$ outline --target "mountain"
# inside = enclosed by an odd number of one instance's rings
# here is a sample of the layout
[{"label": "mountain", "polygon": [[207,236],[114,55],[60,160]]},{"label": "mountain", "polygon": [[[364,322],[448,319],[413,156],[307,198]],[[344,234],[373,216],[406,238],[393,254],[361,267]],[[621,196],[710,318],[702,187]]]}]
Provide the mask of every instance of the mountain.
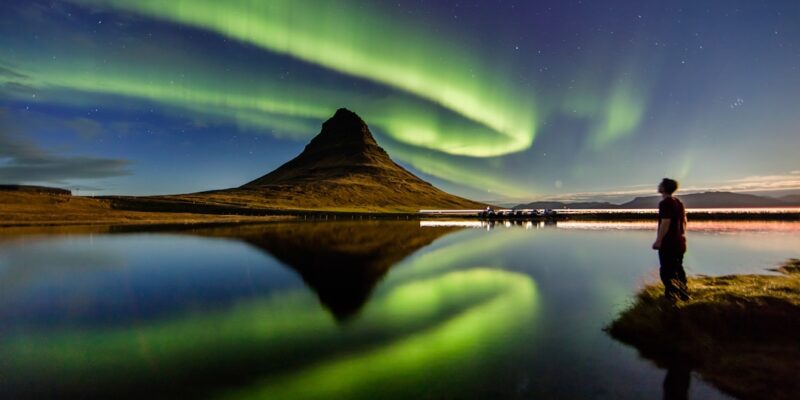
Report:
[{"label": "mountain", "polygon": [[[761,207],[779,207],[800,206],[800,195],[790,195],[777,198],[729,192],[704,192],[675,196],[682,200],[686,207],[691,208],[738,208]],[[517,205],[513,208],[552,209],[560,209],[564,208],[575,209],[652,209],[657,208],[661,198],[660,196],[646,196],[644,197],[637,197],[630,201],[619,205],[606,202],[583,202],[569,203],[553,201],[540,201]]]},{"label": "mountain", "polygon": [[[779,199],[772,198],[748,194],[744,194],[728,192],[705,192],[677,196],[687,208],[737,208],[760,207],[783,207],[789,204]],[[637,197],[631,201],[623,204],[619,207],[636,209],[643,208],[657,208],[661,198],[660,196],[650,196],[646,197]]]},{"label": "mountain", "polygon": [[343,108],[338,110],[330,119],[323,123],[321,132],[308,143],[301,154],[273,171],[241,187],[259,187],[284,184],[298,184],[323,180],[333,180],[360,175],[374,176],[385,175],[415,180],[416,178],[391,160],[386,152],[378,145],[365,122],[352,111]]},{"label": "mountain", "polygon": [[323,123],[321,132],[308,143],[301,154],[269,173],[237,188],[184,195],[160,197],[163,201],[201,203],[207,206],[236,206],[254,209],[395,212],[415,212],[421,209],[471,209],[484,208],[484,204],[465,199],[445,192],[422,180],[394,162],[373,137],[366,123],[354,112],[341,107],[330,119]]},{"label": "mountain", "polygon": [[800,206],[800,194],[795,194],[797,195],[788,195],[780,197],[779,199],[784,202],[791,206]]}]

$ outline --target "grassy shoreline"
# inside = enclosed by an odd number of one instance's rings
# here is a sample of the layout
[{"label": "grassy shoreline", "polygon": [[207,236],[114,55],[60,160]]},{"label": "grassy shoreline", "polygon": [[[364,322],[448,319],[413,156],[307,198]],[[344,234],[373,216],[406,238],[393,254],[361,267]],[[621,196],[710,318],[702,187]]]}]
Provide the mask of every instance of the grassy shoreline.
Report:
[{"label": "grassy shoreline", "polygon": [[660,283],[648,285],[639,292],[634,303],[606,328],[608,332],[614,338],[637,348],[642,356],[663,367],[668,367],[677,363],[688,365],[709,382],[724,392],[743,399],[795,399],[800,393],[800,382],[797,378],[800,367],[800,260],[792,259],[773,271],[779,273],[772,275],[735,275],[716,277],[701,276],[689,278],[689,287],[692,297],[689,301],[672,303],[662,299],[663,287]]},{"label": "grassy shoreline", "polygon": [[[347,220],[370,219],[454,219],[449,215],[424,215],[400,207],[378,206],[370,208],[358,207],[302,207],[298,204],[272,203],[259,199],[251,203],[245,198],[221,200],[216,198],[196,198],[189,196],[160,196],[142,197],[124,196],[92,197],[71,196],[68,192],[28,188],[27,190],[7,191],[0,190],[0,227],[94,225],[108,225],[213,224],[248,223],[292,219],[343,219]],[[738,212],[690,213],[689,219],[694,221],[713,220],[800,221],[800,210],[783,213],[760,212],[744,213]],[[558,215],[555,220],[592,221],[629,221],[652,220],[652,215],[640,212],[587,212]],[[478,219],[476,215],[455,217],[455,219]]]},{"label": "grassy shoreline", "polygon": [[8,191],[0,191],[0,229],[31,227],[46,228],[109,225],[133,227],[138,226],[172,225],[246,224],[278,221],[312,219],[409,219],[416,214],[389,211],[381,212],[342,209],[330,210],[276,209],[213,204],[165,201],[158,198],[101,198],[83,197],[54,192]]}]

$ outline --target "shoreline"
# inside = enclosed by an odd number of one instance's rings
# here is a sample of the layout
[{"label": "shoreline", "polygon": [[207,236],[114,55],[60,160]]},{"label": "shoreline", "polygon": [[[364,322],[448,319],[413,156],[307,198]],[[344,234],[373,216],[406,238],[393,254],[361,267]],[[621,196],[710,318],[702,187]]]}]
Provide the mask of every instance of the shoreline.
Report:
[{"label": "shoreline", "polygon": [[707,381],[725,393],[741,398],[754,399],[794,399],[800,391],[800,382],[796,378],[800,363],[800,278],[800,259],[791,259],[779,267],[770,270],[774,275],[761,275],[695,276],[689,278],[690,300],[673,303],[662,299],[663,286],[659,283],[647,285],[637,293],[635,301],[606,328],[607,333],[615,339],[636,348],[642,357],[670,370],[674,365],[684,365],[696,371]]},{"label": "shoreline", "polygon": [[[286,220],[315,221],[338,220],[413,220],[468,221],[507,222],[547,221],[564,222],[572,221],[625,222],[654,222],[654,218],[640,213],[586,214],[573,214],[542,218],[506,218],[484,219],[474,216],[421,215],[417,213],[393,212],[322,210],[263,210],[253,209],[246,213],[210,213],[145,211],[111,210],[102,210],[71,213],[55,209],[36,215],[28,215],[24,218],[15,218],[14,210],[5,210],[0,204],[0,229],[22,227],[90,226],[95,225],[160,225],[164,224],[183,225],[208,224],[245,224]],[[689,221],[784,221],[789,222],[800,221],[800,213],[704,213],[700,215],[689,216]]]},{"label": "shoreline", "polygon": [[[151,225],[174,224],[178,225],[248,223],[290,219],[305,220],[367,220],[378,219],[419,220],[424,219],[447,220],[483,220],[475,214],[454,215],[423,213],[405,210],[400,207],[344,207],[340,208],[322,207],[315,208],[283,207],[267,208],[265,204],[202,202],[195,199],[164,197],[125,197],[121,196],[95,197],[74,196],[59,192],[29,191],[0,191],[0,229],[11,227],[102,225]],[[648,221],[656,219],[653,210],[554,210],[559,213],[555,216],[522,218],[516,217],[487,219],[494,222],[521,221]],[[730,209],[689,211],[688,217],[690,221],[716,221],[720,220],[743,221],[800,221],[800,208],[775,210],[761,209],[734,210]]]}]

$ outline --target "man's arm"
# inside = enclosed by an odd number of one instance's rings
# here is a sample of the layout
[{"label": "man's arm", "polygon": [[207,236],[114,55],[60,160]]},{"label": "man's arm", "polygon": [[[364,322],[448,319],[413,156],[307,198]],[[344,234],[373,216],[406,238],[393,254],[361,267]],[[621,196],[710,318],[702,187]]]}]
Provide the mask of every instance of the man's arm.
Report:
[{"label": "man's arm", "polygon": [[669,229],[670,225],[671,219],[661,219],[659,224],[656,241],[653,243],[652,248],[658,250],[661,246],[663,238],[665,237]]}]

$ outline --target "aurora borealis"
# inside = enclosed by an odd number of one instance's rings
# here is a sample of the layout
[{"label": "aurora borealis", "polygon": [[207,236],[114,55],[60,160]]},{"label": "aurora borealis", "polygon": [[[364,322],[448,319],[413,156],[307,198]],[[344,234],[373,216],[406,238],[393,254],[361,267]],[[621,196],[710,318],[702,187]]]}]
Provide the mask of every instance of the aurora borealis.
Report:
[{"label": "aurora borealis", "polygon": [[569,196],[584,193],[648,193],[661,176],[675,176],[688,188],[800,189],[796,150],[800,144],[796,108],[800,101],[800,5],[793,1],[621,2],[544,1],[526,2],[318,1],[109,0],[3,1],[0,23],[0,183],[29,183],[65,186],[88,192],[135,194],[174,193],[237,186],[269,171],[296,155],[337,107],[347,107],[362,115],[381,144],[396,161],[447,190],[481,200]]}]

